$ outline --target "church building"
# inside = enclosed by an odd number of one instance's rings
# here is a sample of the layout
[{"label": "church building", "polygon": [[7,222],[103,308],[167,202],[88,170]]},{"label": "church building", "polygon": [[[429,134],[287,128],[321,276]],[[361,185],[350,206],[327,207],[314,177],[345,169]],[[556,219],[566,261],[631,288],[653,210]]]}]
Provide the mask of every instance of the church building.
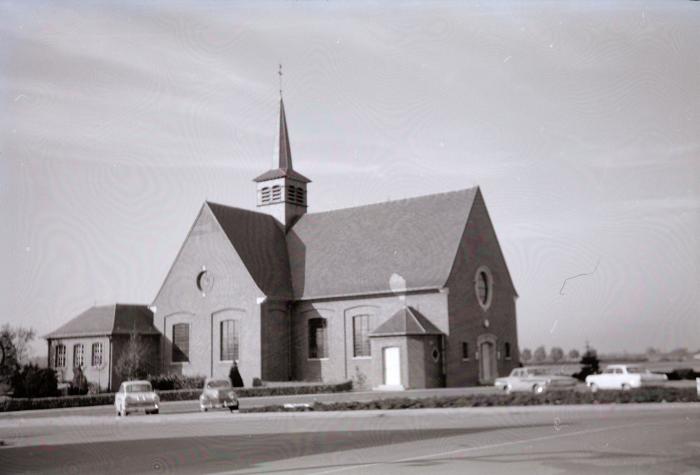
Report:
[{"label": "church building", "polygon": [[319,213],[306,212],[314,197],[308,193],[309,179],[294,169],[284,105],[280,99],[277,167],[256,177],[257,211],[205,201],[151,306],[154,326],[162,333],[159,359],[162,373],[226,377],[233,362],[237,362],[247,387],[255,377],[265,381],[354,381],[356,388],[425,388],[487,384],[519,364],[516,322],[516,293],[479,187]]}]

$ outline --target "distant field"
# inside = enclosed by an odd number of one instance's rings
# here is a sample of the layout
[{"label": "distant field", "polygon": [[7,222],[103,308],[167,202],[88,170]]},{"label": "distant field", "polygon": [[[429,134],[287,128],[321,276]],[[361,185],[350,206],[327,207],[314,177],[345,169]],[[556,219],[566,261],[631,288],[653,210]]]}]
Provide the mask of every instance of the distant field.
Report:
[{"label": "distant field", "polygon": [[[631,364],[643,366],[654,372],[670,372],[676,369],[683,369],[690,368],[700,373],[700,361],[696,360],[663,362],[645,362],[617,360],[610,361],[604,361],[600,363],[601,369],[610,364]],[[553,373],[557,374],[570,375],[580,371],[581,365],[577,363],[542,363],[540,364],[531,364],[526,366],[532,368],[543,368]]]}]

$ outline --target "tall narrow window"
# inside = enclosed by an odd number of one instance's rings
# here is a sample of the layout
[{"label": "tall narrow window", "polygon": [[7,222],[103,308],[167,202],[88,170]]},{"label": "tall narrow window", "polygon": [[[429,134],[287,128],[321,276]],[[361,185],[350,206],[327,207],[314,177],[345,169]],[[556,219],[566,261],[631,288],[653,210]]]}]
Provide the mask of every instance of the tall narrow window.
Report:
[{"label": "tall narrow window", "polygon": [[54,368],[60,368],[65,367],[66,363],[66,346],[63,344],[59,344],[55,347],[55,351]]},{"label": "tall narrow window", "polygon": [[98,367],[102,365],[102,356],[103,348],[102,343],[92,343],[92,349],[91,362],[93,367]]},{"label": "tall narrow window", "polygon": [[369,337],[369,323],[370,315],[358,315],[353,317],[353,349],[354,357],[367,357],[371,356],[370,342]]},{"label": "tall narrow window", "polygon": [[504,347],[505,359],[511,359],[511,346],[509,342],[505,342]]},{"label": "tall narrow window", "polygon": [[485,311],[490,307],[493,296],[493,279],[490,270],[485,266],[481,266],[477,271],[474,279],[475,291],[478,303]]},{"label": "tall narrow window", "polygon": [[239,359],[239,339],[237,321],[235,320],[224,320],[220,322],[220,361],[234,361]]},{"label": "tall narrow window", "polygon": [[77,368],[78,367],[84,367],[84,348],[83,344],[76,344],[73,348],[73,367]]},{"label": "tall narrow window", "polygon": [[469,360],[469,347],[468,342],[462,342],[462,359],[465,360]]},{"label": "tall narrow window", "polygon": [[279,185],[274,185],[272,188],[272,200],[273,202],[281,200],[281,186]]},{"label": "tall narrow window", "polygon": [[173,341],[172,350],[172,362],[189,362],[189,324],[183,323],[173,325],[172,330],[172,343]]},{"label": "tall narrow window", "polygon": [[309,358],[313,358],[315,359],[327,357],[327,344],[326,319],[322,318],[313,318],[308,321],[309,342],[309,346],[308,350],[309,354]]}]

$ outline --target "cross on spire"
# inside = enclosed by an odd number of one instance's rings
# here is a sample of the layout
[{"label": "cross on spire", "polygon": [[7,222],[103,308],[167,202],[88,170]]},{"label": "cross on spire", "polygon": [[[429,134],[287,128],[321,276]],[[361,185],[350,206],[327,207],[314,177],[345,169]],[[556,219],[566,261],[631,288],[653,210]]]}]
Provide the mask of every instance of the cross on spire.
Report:
[{"label": "cross on spire", "polygon": [[278,74],[279,76],[279,87],[280,97],[282,97],[282,78],[283,74],[282,69],[282,64],[279,64]]}]

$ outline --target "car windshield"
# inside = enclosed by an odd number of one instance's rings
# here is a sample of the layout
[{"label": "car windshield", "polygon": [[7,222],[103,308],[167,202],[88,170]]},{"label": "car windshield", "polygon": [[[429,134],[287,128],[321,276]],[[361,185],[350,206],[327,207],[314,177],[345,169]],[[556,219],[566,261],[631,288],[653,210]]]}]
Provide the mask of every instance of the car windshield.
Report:
[{"label": "car windshield", "polygon": [[130,393],[143,392],[151,392],[152,388],[150,384],[148,383],[140,383],[136,384],[131,384],[126,386],[126,392]]},{"label": "car windshield", "polygon": [[545,375],[548,373],[543,369],[528,369],[527,371],[528,375],[532,375],[537,376]]},{"label": "car windshield", "polygon": [[207,388],[214,389],[230,388],[232,386],[231,385],[230,381],[224,380],[215,380],[207,383]]}]

